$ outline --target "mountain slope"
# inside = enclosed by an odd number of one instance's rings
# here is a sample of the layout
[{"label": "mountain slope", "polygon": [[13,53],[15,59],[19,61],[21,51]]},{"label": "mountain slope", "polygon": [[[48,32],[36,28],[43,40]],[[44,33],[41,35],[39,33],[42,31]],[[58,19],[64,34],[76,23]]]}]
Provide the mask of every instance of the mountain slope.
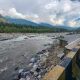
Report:
[{"label": "mountain slope", "polygon": [[46,23],[39,23],[40,26],[48,27],[52,27],[50,28],[55,27],[53,25]]},{"label": "mountain slope", "polygon": [[68,27],[66,26],[54,26],[48,23],[43,23],[45,22],[39,23],[38,24],[31,21],[30,21],[23,19],[14,19],[9,17],[5,17],[6,19],[9,23],[13,23],[17,24],[26,25],[37,26],[38,27],[39,26],[44,27],[42,26],[51,28],[55,27],[56,28],[61,28],[68,29]]},{"label": "mountain slope", "polygon": [[5,17],[8,22],[11,23],[19,24],[23,25],[27,25],[38,26],[38,24],[34,23],[34,22],[23,19],[15,19],[7,17]]},{"label": "mountain slope", "polygon": [[28,20],[22,19],[15,19],[7,16],[7,17],[4,18],[10,23],[19,24],[23,25],[27,25],[30,26],[28,25],[32,26],[39,27],[37,26],[44,27],[55,28],[59,28],[71,30],[75,29],[77,28],[73,28],[65,25],[66,26],[59,26],[61,25],[57,26],[55,25],[54,27],[54,23],[52,26],[52,24],[41,22],[43,23],[36,23]]},{"label": "mountain slope", "polygon": [[7,22],[5,18],[0,14],[0,22],[6,23]]}]

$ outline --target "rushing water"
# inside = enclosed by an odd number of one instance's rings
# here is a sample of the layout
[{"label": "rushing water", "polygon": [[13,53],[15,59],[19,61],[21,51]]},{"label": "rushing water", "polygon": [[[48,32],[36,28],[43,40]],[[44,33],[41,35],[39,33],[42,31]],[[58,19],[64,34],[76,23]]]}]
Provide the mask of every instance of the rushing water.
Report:
[{"label": "rushing water", "polygon": [[12,75],[14,72],[14,70],[16,67],[23,68],[27,66],[27,64],[32,56],[38,52],[48,47],[50,47],[50,44],[52,44],[54,40],[55,39],[51,39],[53,38],[46,35],[26,35],[28,36],[24,35],[23,36],[19,36],[16,38],[14,38],[10,40],[0,41],[0,79],[3,80],[10,80],[12,76]]},{"label": "rushing water", "polygon": [[16,67],[23,68],[27,67],[27,65],[33,55],[34,55],[38,52],[46,48],[51,46],[51,44],[53,44],[55,39],[53,38],[61,35],[64,35],[66,39],[66,41],[67,39],[69,43],[70,42],[75,39],[78,38],[80,38],[80,34],[78,35],[66,35],[63,33],[64,34],[60,33],[62,34],[57,33],[59,34],[52,33],[54,34],[34,34],[18,35],[17,37],[13,37],[13,39],[6,40],[2,41],[0,41],[0,80],[12,80],[13,74],[16,72],[14,71]]}]

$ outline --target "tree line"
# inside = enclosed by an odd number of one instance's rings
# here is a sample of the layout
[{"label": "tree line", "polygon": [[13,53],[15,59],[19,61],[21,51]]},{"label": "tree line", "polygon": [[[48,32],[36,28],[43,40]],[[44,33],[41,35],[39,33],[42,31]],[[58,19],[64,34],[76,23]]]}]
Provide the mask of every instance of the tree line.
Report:
[{"label": "tree line", "polygon": [[68,30],[61,28],[49,27],[43,26],[39,26],[25,25],[18,24],[6,23],[0,23],[0,33],[15,33],[19,32],[22,33],[46,33],[59,32],[67,32]]}]

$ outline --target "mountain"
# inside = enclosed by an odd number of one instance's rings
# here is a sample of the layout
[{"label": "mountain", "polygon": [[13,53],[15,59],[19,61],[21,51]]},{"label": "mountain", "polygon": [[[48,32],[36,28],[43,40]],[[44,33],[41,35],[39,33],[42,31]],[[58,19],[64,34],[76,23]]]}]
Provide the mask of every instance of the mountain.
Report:
[{"label": "mountain", "polygon": [[46,23],[41,23],[38,25],[48,27],[52,28],[52,27],[56,28],[60,28],[65,29],[72,30],[73,28],[66,26],[61,26],[63,25],[59,26],[61,25],[58,26],[54,25],[56,26]]},{"label": "mountain", "polygon": [[48,23],[44,22],[40,23],[36,23],[28,20],[22,19],[16,19],[8,17],[5,17],[8,22],[11,23],[19,24],[23,25],[27,25],[38,26],[50,27],[50,28],[54,27],[59,28],[64,28],[68,29],[68,27],[66,26],[54,26]]},{"label": "mountain", "polygon": [[41,26],[48,27],[55,27],[53,25],[46,23],[42,23],[44,22],[38,24]]},{"label": "mountain", "polygon": [[73,30],[75,28],[70,27],[65,25],[66,26],[62,25],[63,26],[59,25],[61,26],[56,26],[56,28],[60,28],[69,30]]},{"label": "mountain", "polygon": [[23,25],[27,25],[38,26],[38,24],[31,21],[30,21],[23,19],[16,19],[8,17],[5,17],[8,22],[11,23],[19,24]]},{"label": "mountain", "polygon": [[0,14],[0,22],[6,23],[7,22],[5,18]]},{"label": "mountain", "polygon": [[29,25],[37,27],[40,26],[41,27],[45,26],[43,27],[55,28],[59,28],[71,30],[75,29],[77,28],[72,28],[68,26],[59,26],[61,25],[57,26],[55,25],[54,27],[54,24],[52,25],[48,23],[45,22],[37,23],[27,20],[23,19],[17,19],[6,16],[5,19],[10,23],[18,24],[25,25]]},{"label": "mountain", "polygon": [[26,25],[39,26],[49,27],[53,27],[53,25],[46,23],[42,23],[44,22],[40,23],[36,23],[28,20],[22,19],[17,19],[11,18],[7,16],[5,18],[9,23],[13,23],[17,24]]}]

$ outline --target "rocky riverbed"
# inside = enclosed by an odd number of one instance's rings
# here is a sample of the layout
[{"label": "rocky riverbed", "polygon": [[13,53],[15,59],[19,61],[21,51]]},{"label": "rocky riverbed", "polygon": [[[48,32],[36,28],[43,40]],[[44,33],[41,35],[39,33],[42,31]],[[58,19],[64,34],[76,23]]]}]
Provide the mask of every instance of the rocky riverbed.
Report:
[{"label": "rocky riverbed", "polygon": [[[54,40],[55,39],[51,39],[54,38],[49,35],[41,34],[18,34],[20,33],[16,34],[15,33],[11,34],[4,34],[6,33],[2,34],[4,33],[0,34],[0,79],[3,80],[11,80],[15,78],[15,74],[16,76],[20,70],[25,68],[27,69],[27,66],[29,69],[28,70],[31,70],[31,67],[28,66],[32,65],[33,65],[34,61],[35,61],[35,62],[40,60],[41,54],[39,53],[43,53],[45,50],[47,48],[51,46]],[[44,55],[45,54],[41,55],[45,57],[46,54],[48,57],[48,52]],[[37,64],[38,63],[40,62],[38,62],[35,64],[34,63],[34,68]]]},{"label": "rocky riverbed", "polygon": [[15,76],[14,80],[42,80],[42,78],[45,74],[46,73],[53,67],[57,65],[60,61],[61,59],[56,55],[60,54],[61,51],[61,54],[63,50],[61,47],[60,49],[57,43],[56,46],[53,46],[53,45],[49,48],[43,50],[39,52],[31,58],[27,67],[23,69],[19,69],[19,71],[17,67],[16,70],[16,74],[18,70],[18,74]]},{"label": "rocky riverbed", "polygon": [[[66,35],[68,33],[60,33],[38,34],[18,34],[20,33],[14,34],[16,33],[8,34],[3,33],[1,34],[0,35],[0,80],[41,80],[42,78],[45,74],[46,73],[53,67],[61,61],[59,60],[61,60],[59,56],[61,55],[59,54],[63,54],[63,48],[61,48],[59,47],[59,43],[58,39],[55,39],[61,35],[65,37],[70,39],[67,40],[71,40],[71,37],[69,36],[72,36],[72,39],[74,39],[73,37],[75,36],[71,35]],[[76,36],[76,38],[80,37],[79,33],[78,35],[74,35]]]}]

